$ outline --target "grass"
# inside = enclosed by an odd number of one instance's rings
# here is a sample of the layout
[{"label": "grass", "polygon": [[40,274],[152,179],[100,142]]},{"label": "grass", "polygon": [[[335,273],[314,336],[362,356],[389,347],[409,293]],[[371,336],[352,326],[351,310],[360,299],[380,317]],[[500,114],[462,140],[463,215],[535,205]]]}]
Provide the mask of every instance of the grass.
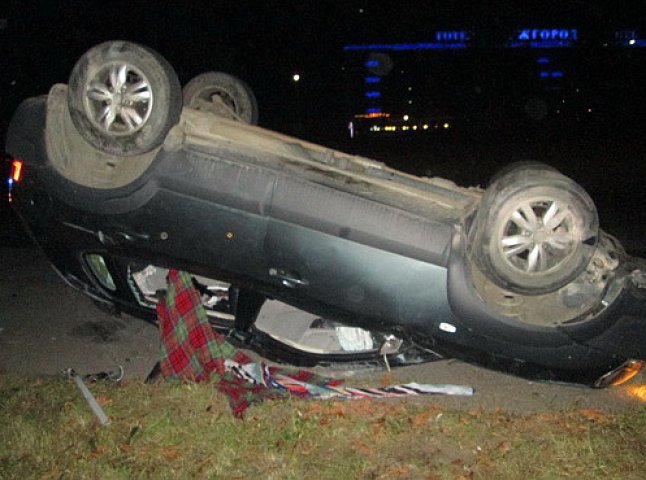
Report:
[{"label": "grass", "polygon": [[646,410],[610,416],[590,409],[516,416],[500,412],[462,412],[445,410],[429,402],[360,400],[350,401],[313,401],[293,400],[269,402],[249,408],[243,421],[232,418],[226,399],[210,385],[124,384],[97,383],[89,386],[111,419],[111,425],[100,427],[72,380],[29,378],[0,375],[0,479],[166,478],[279,478],[365,478],[464,479],[643,478],[646,464]]}]

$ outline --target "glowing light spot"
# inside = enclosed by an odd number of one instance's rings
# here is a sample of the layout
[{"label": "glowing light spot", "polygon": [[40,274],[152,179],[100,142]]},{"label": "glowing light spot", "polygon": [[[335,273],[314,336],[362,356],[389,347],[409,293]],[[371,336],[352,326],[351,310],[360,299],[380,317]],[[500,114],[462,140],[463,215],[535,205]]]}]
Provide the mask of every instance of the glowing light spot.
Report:
[{"label": "glowing light spot", "polygon": [[354,118],[385,118],[390,117],[390,113],[373,112],[372,113],[360,114],[356,114],[355,113]]},{"label": "glowing light spot", "polygon": [[19,182],[22,178],[22,165],[23,165],[22,161],[18,160],[14,160],[12,163],[11,168],[11,177],[15,182]]},{"label": "glowing light spot", "polygon": [[439,324],[439,329],[445,332],[450,333],[454,333],[458,330],[457,329],[453,324],[443,322]]},{"label": "glowing light spot", "polygon": [[646,403],[646,385],[630,385],[626,387],[627,394],[631,397],[639,400]]},{"label": "glowing light spot", "polygon": [[228,240],[232,240],[234,237],[235,236],[234,233],[229,231],[230,232],[226,232],[225,236]]},{"label": "glowing light spot", "polygon": [[450,128],[450,124],[447,122],[446,121],[443,125],[444,130],[445,129],[449,129]]},{"label": "glowing light spot", "polygon": [[404,115],[403,118],[404,121],[408,121],[409,119],[409,115]]}]

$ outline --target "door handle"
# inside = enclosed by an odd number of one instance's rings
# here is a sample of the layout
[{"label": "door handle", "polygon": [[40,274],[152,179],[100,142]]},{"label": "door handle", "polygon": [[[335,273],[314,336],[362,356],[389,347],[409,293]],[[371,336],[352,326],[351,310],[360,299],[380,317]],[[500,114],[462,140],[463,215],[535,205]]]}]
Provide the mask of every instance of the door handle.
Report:
[{"label": "door handle", "polygon": [[284,270],[279,268],[271,267],[269,270],[269,276],[276,279],[280,280],[283,286],[290,288],[305,287],[309,285],[309,281],[300,277],[297,273]]},{"label": "door handle", "polygon": [[115,231],[114,234],[129,242],[146,241],[150,240],[150,235],[146,234],[131,232],[121,230],[119,231]]}]

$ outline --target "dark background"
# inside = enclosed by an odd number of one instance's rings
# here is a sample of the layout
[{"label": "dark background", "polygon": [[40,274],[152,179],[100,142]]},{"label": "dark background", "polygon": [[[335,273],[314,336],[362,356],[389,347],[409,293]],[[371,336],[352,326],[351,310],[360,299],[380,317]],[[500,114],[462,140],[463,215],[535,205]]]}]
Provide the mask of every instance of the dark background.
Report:
[{"label": "dark background", "polygon": [[[510,68],[525,69],[531,76],[531,65],[522,65],[511,51],[501,48],[512,30],[527,27],[576,27],[584,41],[566,53],[569,80],[597,90],[589,93],[589,100],[607,110],[632,109],[643,103],[644,49],[600,48],[613,30],[634,29],[646,36],[646,2],[547,0],[540,2],[475,2],[446,0],[441,2],[373,2],[365,1],[325,2],[307,1],[295,2],[275,1],[269,2],[110,0],[9,0],[0,11],[0,18],[6,22],[0,33],[1,76],[0,81],[0,106],[4,123],[21,98],[47,92],[53,82],[66,82],[73,65],[88,47],[107,40],[122,39],[138,42],[156,49],[174,66],[182,85],[195,75],[208,70],[222,70],[241,77],[250,84],[259,100],[262,125],[285,131],[300,129],[314,135],[344,132],[345,122],[357,101],[351,96],[352,58],[343,52],[343,45],[363,43],[425,42],[435,31],[455,29],[477,31],[478,45],[464,61],[460,52],[445,54],[433,68],[442,73],[438,90],[456,83],[464,85],[463,91],[450,90],[454,108],[466,111],[475,100],[470,79],[479,74],[478,86],[503,98],[515,99],[526,85],[510,82]],[[291,77],[296,72],[303,78],[296,87]],[[637,102],[633,94],[643,95]]]},{"label": "dark background", "polygon": [[[603,45],[613,31],[632,28],[646,38],[646,2],[547,0],[540,2],[380,2],[358,1],[335,2],[129,1],[21,1],[11,0],[0,5],[0,141],[12,112],[24,97],[46,93],[53,82],[65,83],[74,64],[89,47],[106,40],[123,39],[142,43],[160,52],[174,67],[182,84],[203,71],[220,70],[240,76],[253,88],[258,100],[262,126],[376,159],[415,174],[444,176],[463,184],[485,184],[495,171],[510,161],[529,159],[545,161],[578,180],[591,194],[600,211],[602,225],[620,237],[632,251],[642,251],[646,221],[643,177],[646,172],[645,121],[646,48],[629,49]],[[467,54],[446,52],[434,57],[437,87],[447,102],[441,102],[446,114],[456,119],[454,128],[440,135],[424,137],[401,136],[348,138],[346,126],[357,110],[355,59],[342,51],[345,44],[425,42],[432,31],[452,29],[477,31],[479,44]],[[532,83],[515,80],[535,73],[520,53],[501,48],[512,30],[534,26],[576,27],[584,40],[561,55],[569,76],[562,90],[544,93],[552,113],[539,121],[522,115]],[[554,116],[555,103],[565,99],[571,109]],[[594,107],[594,114],[581,119],[581,108]],[[572,100],[575,89],[583,89],[586,98]],[[291,78],[296,72],[302,76],[297,85]],[[15,229],[10,221],[2,236]],[[415,68],[424,73],[423,60]]]}]

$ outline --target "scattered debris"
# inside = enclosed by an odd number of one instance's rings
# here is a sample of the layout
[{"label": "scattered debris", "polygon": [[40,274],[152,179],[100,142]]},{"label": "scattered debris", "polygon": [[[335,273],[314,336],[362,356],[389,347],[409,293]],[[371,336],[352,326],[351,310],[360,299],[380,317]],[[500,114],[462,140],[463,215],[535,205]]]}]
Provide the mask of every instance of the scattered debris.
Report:
[{"label": "scattered debris", "polygon": [[388,372],[391,370],[387,355],[397,353],[402,345],[403,341],[393,335],[389,335],[385,340],[380,349],[380,355],[382,355],[385,364]]},{"label": "scattered debris", "polygon": [[84,375],[83,379],[88,382],[94,383],[100,380],[110,380],[116,383],[118,383],[123,379],[124,375],[124,370],[123,366],[119,365],[117,369],[112,371],[104,371],[96,373]]},{"label": "scattered debris", "polygon": [[[294,396],[305,398],[368,398],[399,397],[428,394],[473,395],[473,388],[459,385],[428,385],[413,383],[375,388],[357,388],[340,386],[344,381],[322,377],[306,370],[291,371],[257,362],[228,342],[210,326],[206,312],[189,273],[176,270],[169,270],[166,296],[157,303],[158,322],[161,334],[162,357],[159,363],[159,371],[163,378],[185,381],[215,381],[219,391],[226,395],[235,416],[241,418],[247,407],[268,398],[276,399]],[[380,351],[384,355],[397,352],[401,344],[398,338],[387,338]]]},{"label": "scattered debris", "polygon": [[108,425],[110,421],[101,407],[93,395],[87,387],[81,378],[72,368],[67,368],[62,371],[63,375],[67,376],[73,379],[93,412],[101,425]]}]

